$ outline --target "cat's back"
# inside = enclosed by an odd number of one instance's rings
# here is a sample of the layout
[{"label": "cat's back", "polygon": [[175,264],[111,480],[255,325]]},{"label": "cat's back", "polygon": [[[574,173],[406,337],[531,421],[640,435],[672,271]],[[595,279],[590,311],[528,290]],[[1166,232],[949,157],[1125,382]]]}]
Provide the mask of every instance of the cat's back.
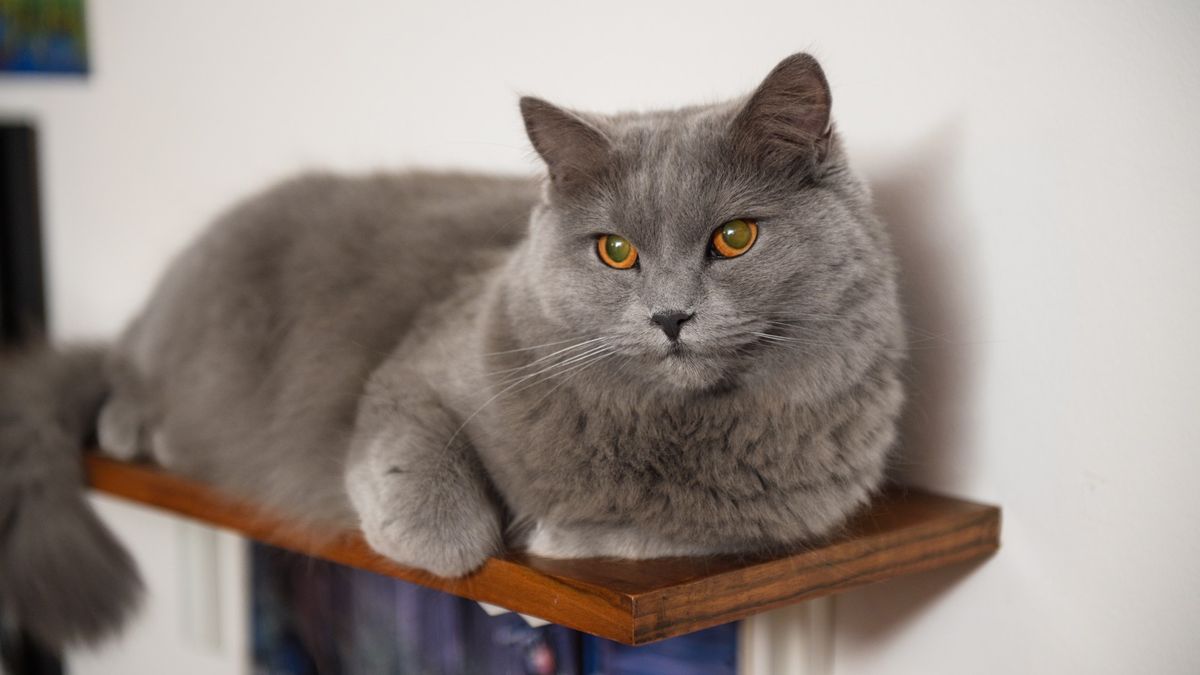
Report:
[{"label": "cat's back", "polygon": [[278,259],[280,254],[329,245],[342,247],[327,251],[330,266],[346,262],[338,255],[403,255],[407,252],[419,253],[422,260],[461,257],[441,254],[510,244],[523,236],[530,209],[537,197],[537,182],[529,178],[472,173],[415,171],[399,173],[379,173],[355,176],[323,172],[309,172],[281,182],[245,200],[221,217],[200,242],[199,249],[230,248],[245,250],[248,255],[269,255]]},{"label": "cat's back", "polygon": [[[172,263],[128,337],[151,342],[161,333],[228,334],[230,329],[270,322],[320,318],[327,323],[363,314],[399,319],[452,289],[455,277],[486,263],[521,238],[538,188],[533,179],[462,173],[407,172],[349,176],[330,173],[309,173],[288,179],[246,199],[226,212]],[[366,327],[346,324],[347,334],[359,333]]]},{"label": "cat's back", "polygon": [[[461,280],[495,265],[522,236],[539,187],[535,180],[474,174],[413,172],[350,177],[324,173],[307,174],[273,186],[230,209],[173,262],[144,309],[116,347],[115,360],[131,372],[143,406],[153,406],[150,423],[177,460],[177,469],[221,482],[237,482],[238,475],[261,476],[266,467],[248,468],[250,460],[276,466],[282,454],[337,455],[351,423],[363,381],[405,334],[420,310],[453,292]],[[292,477],[287,492],[309,490],[317,478]]]}]

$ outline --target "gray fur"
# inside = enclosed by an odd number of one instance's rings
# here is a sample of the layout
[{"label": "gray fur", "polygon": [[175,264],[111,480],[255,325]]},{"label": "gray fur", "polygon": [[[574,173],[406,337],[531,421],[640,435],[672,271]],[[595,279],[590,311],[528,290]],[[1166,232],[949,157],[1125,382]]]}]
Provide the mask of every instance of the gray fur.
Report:
[{"label": "gray fur", "polygon": [[[570,112],[534,98],[521,101],[531,141],[550,169],[544,184],[512,178],[422,173],[349,178],[320,174],[297,178],[245,202],[225,216],[174,264],[145,310],[113,348],[108,365],[111,394],[100,417],[100,436],[123,456],[152,456],[174,470],[244,492],[306,521],[362,526],[368,541],[386,556],[443,575],[466,574],[508,543],[545,555],[646,557],[774,549],[828,534],[866,501],[881,482],[903,396],[898,377],[904,350],[893,257],[864,185],[851,172],[829,118],[829,89],[814,59],[800,54],[783,61],[750,97],[722,104],[648,113],[604,115]],[[713,259],[706,254],[714,229],[735,217],[758,219],[760,239],[739,259]],[[624,235],[641,251],[637,268],[611,270],[596,255],[597,234]],[[649,318],[662,311],[695,312],[673,344]]]},{"label": "gray fur", "polygon": [[78,451],[93,423],[105,390],[102,350],[79,347],[57,353],[45,350],[6,357],[0,365],[0,601],[13,611],[30,633],[48,646],[97,641],[114,631],[136,606],[143,588],[132,559],[95,516],[82,490],[83,475]]}]

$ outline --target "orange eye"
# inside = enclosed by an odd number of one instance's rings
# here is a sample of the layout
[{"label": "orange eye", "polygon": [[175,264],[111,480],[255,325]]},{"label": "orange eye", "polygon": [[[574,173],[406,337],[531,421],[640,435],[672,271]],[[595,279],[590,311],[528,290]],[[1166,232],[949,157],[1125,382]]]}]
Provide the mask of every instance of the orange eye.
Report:
[{"label": "orange eye", "polygon": [[600,235],[597,239],[597,248],[600,259],[608,266],[618,269],[629,269],[636,264],[638,256],[637,249],[626,239],[617,235]]},{"label": "orange eye", "polygon": [[714,232],[711,242],[713,251],[718,257],[731,258],[740,256],[749,250],[757,240],[758,227],[754,221],[742,219],[735,219],[725,223]]}]

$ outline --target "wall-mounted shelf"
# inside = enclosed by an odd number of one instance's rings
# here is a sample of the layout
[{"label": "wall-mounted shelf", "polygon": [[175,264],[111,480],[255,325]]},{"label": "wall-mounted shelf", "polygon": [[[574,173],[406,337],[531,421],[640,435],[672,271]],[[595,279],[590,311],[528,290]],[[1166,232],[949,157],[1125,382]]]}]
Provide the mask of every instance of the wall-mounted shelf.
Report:
[{"label": "wall-mounted shelf", "polygon": [[990,555],[999,547],[1000,510],[994,507],[903,488],[889,489],[851,523],[844,534],[828,542],[784,556],[687,558],[646,561],[584,560],[551,560],[515,553],[488,560],[478,572],[464,579],[448,580],[390,562],[371,551],[357,531],[324,536],[297,527],[205,485],[146,466],[115,461],[90,454],[85,458],[89,482],[96,490],[230,529],[262,542],[510,609],[626,644],[643,644],[739,619],[777,607],[871,583]]}]

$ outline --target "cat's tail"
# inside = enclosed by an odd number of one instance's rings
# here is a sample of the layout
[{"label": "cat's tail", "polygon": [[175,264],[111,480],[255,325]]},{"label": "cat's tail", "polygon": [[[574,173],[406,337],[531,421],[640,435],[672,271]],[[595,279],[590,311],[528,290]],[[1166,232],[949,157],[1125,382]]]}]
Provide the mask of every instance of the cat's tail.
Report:
[{"label": "cat's tail", "polygon": [[0,607],[14,614],[19,625],[49,647],[95,642],[117,630],[138,604],[143,584],[131,556],[99,520],[85,497],[81,450],[93,427],[107,388],[102,348],[48,349],[0,359]]}]

